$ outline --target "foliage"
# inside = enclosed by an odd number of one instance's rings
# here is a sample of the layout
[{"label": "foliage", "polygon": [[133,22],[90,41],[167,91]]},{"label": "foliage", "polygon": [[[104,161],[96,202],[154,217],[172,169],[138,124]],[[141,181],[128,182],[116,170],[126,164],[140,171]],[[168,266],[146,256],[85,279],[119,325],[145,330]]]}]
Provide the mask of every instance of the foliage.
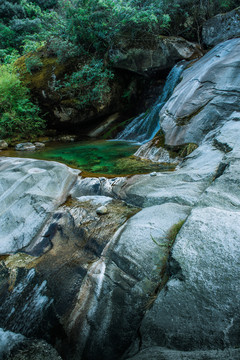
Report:
[{"label": "foliage", "polygon": [[81,67],[78,71],[72,73],[65,81],[61,87],[64,87],[67,92],[69,97],[69,92],[72,92],[72,96],[75,97],[77,94],[77,99],[76,103],[78,108],[81,109],[86,107],[92,104],[96,106],[96,107],[106,102],[106,98],[110,91],[109,82],[113,77],[113,73],[108,69],[104,67],[102,60],[98,60],[93,58],[90,62]]},{"label": "foliage", "polygon": [[[35,41],[43,40],[45,35],[45,31],[51,27],[55,18],[55,12],[47,9],[57,4],[57,1],[43,1],[13,0],[3,1],[5,0],[0,0],[0,50],[6,49],[9,53],[9,49],[16,49],[21,52],[21,47],[25,40],[30,37]],[[0,61],[4,62],[3,57]]]},{"label": "foliage", "polygon": [[38,70],[42,68],[43,65],[39,57],[35,55],[34,55],[27,57],[25,60],[26,67],[28,72],[32,73],[33,72]]},{"label": "foliage", "polygon": [[26,137],[39,134],[44,127],[44,122],[38,115],[39,111],[38,107],[31,102],[29,97],[29,93],[26,87],[23,86],[13,66],[2,65],[0,69],[0,138],[6,138],[14,136],[22,137]]}]

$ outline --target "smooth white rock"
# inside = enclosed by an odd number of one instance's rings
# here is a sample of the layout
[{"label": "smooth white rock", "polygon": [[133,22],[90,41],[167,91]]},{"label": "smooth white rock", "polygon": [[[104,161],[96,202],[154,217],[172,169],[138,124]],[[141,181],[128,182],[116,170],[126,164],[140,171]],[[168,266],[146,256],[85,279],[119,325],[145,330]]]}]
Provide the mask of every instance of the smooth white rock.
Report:
[{"label": "smooth white rock", "polygon": [[42,228],[52,212],[62,203],[64,202],[72,186],[77,179],[78,171],[70,168],[60,163],[29,159],[7,158],[0,158],[0,201],[1,205],[0,214],[0,253],[3,254],[15,252],[30,243]]}]

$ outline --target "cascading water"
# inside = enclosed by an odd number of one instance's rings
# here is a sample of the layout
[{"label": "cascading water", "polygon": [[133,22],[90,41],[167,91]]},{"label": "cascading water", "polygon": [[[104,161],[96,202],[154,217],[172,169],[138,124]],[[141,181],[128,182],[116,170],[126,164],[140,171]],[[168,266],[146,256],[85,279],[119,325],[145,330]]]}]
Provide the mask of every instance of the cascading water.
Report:
[{"label": "cascading water", "polygon": [[181,61],[181,62],[175,65],[171,71],[168,76],[162,93],[150,110],[145,113],[141,114],[137,117],[117,136],[117,140],[127,140],[136,142],[140,143],[144,143],[152,139],[159,130],[160,129],[159,118],[159,113],[161,109],[170,97],[172,94],[174,89],[179,81],[181,75],[185,67],[186,63],[185,61]]}]

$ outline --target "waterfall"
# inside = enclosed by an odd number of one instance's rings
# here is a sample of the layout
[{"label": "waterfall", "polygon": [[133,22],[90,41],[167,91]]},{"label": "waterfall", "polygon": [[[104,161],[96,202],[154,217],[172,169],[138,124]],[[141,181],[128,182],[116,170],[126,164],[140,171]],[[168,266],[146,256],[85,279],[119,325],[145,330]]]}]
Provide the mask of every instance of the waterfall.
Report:
[{"label": "waterfall", "polygon": [[146,113],[142,113],[131,122],[126,127],[117,137],[117,140],[127,140],[142,143],[144,143],[152,139],[159,130],[160,129],[159,118],[159,113],[161,109],[170,97],[172,94],[174,89],[178,83],[181,75],[184,69],[186,62],[182,61],[173,67],[166,80],[162,93],[154,104]]}]

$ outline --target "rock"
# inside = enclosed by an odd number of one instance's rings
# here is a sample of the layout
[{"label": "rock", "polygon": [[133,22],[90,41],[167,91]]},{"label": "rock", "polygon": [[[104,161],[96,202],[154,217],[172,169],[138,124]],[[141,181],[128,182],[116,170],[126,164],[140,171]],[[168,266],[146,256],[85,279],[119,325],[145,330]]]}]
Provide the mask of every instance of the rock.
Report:
[{"label": "rock", "polygon": [[[240,320],[239,313],[239,289],[240,187],[239,55],[240,39],[233,39],[219,45],[185,71],[183,79],[162,111],[166,143],[170,146],[195,142],[199,146],[181,162],[173,172],[158,173],[154,176],[145,175],[111,179],[99,178],[77,178],[77,173],[63,165],[44,161],[5,158],[0,160],[0,199],[1,203],[0,238],[4,255],[0,260],[0,327],[27,336],[39,337],[56,344],[58,352],[71,359],[104,360],[126,358],[138,352],[139,358],[192,359],[234,359],[239,357]],[[95,211],[104,205],[109,211],[103,216],[98,216]],[[121,198],[129,204],[143,207],[142,211],[118,199]],[[73,197],[65,199],[70,192]]]},{"label": "rock", "polygon": [[7,360],[60,360],[62,359],[54,348],[43,340],[30,340],[24,339],[26,340],[22,342],[16,347],[12,350],[10,355],[5,359]]},{"label": "rock", "polygon": [[28,142],[30,143],[21,143],[16,145],[15,148],[16,151],[32,151],[36,150],[36,146],[32,143]]},{"label": "rock", "polygon": [[[58,136],[56,139],[56,141],[65,142],[72,142],[76,141],[77,136],[75,135],[60,135],[62,136]],[[69,122],[69,119],[68,120]]]},{"label": "rock", "polygon": [[25,338],[21,334],[17,334],[10,331],[4,331],[1,327],[0,329],[0,357],[1,359],[5,356],[9,355],[10,352],[13,347],[24,340]]},{"label": "rock", "polygon": [[35,145],[37,149],[44,148],[45,146],[45,144],[41,142],[35,142],[34,145]]},{"label": "rock", "polygon": [[202,54],[201,50],[198,45],[187,41],[179,37],[161,37],[156,42],[154,38],[154,44],[147,48],[143,46],[135,47],[128,44],[126,39],[119,41],[120,47],[110,50],[109,55],[110,59],[114,67],[124,69],[141,74],[149,73],[158,70],[168,69],[174,66],[179,61],[185,59],[191,59],[200,57]]},{"label": "rock", "polygon": [[140,330],[142,342],[142,348],[158,345],[183,350],[195,350],[204,347],[210,349],[234,347],[239,347],[239,325],[240,319],[238,313],[240,302],[238,297],[239,287],[239,267],[240,255],[238,247],[238,241],[240,234],[240,221],[239,170],[240,160],[235,158],[206,190],[186,221],[175,241],[172,254],[172,262],[178,265],[176,269],[170,265],[171,276],[164,291],[160,293],[151,310],[146,314]]},{"label": "rock", "polygon": [[139,353],[135,356],[130,358],[133,360],[150,360],[148,359],[155,360],[193,360],[238,360],[240,356],[240,350],[238,349],[229,348],[222,350],[216,349],[218,350],[212,350],[192,351],[186,352],[167,349],[159,347],[152,347],[144,350]]},{"label": "rock", "polygon": [[8,145],[6,141],[2,140],[0,140],[0,150],[4,150],[4,149],[8,148]]},{"label": "rock", "polygon": [[15,252],[20,249],[29,244],[33,238],[37,235],[51,214],[60,204],[64,202],[70,190],[77,178],[78,171],[71,169],[64,165],[59,163],[36,160],[12,158],[0,158],[0,200],[1,204],[0,225],[0,253],[2,254]]},{"label": "rock", "polygon": [[155,172],[154,172],[150,173],[150,175],[151,177],[156,176],[157,176],[157,173]]},{"label": "rock", "polygon": [[103,215],[108,213],[108,210],[106,206],[102,206],[98,208],[97,207],[96,213],[99,215]]},{"label": "rock", "polygon": [[88,133],[88,136],[92,138],[96,137],[107,132],[111,126],[113,126],[114,122],[115,124],[117,119],[118,120],[120,115],[119,113],[115,113],[111,115],[108,118],[96,128]]},{"label": "rock", "polygon": [[[130,217],[139,210],[120,201],[107,198],[99,199],[101,197],[83,197],[76,200],[68,199],[66,203],[53,213],[37,236],[33,237],[32,242],[24,249],[24,253],[19,253],[1,257],[0,268],[0,296],[1,300],[0,311],[0,326],[29,337],[39,337],[57,344],[57,350],[61,353],[67,353],[69,358],[75,354],[76,345],[79,341],[75,338],[70,338],[70,344],[66,332],[70,332],[69,316],[78,305],[77,296],[89,270],[98,260],[103,250],[108,244],[113,233]],[[95,214],[100,203],[107,204],[110,213],[100,217]],[[74,331],[78,332],[79,325],[76,321]],[[8,309],[13,309],[10,314]],[[90,296],[94,296],[94,291]]]},{"label": "rock", "polygon": [[193,152],[174,172],[166,172],[158,173],[158,177],[149,177],[149,175],[137,175],[127,180],[123,187],[118,192],[119,196],[129,202],[137,206],[146,207],[167,202],[172,202],[184,205],[193,206],[215,175],[218,167],[224,155],[223,153],[208,144],[204,144]]},{"label": "rock", "polygon": [[71,196],[74,198],[77,198],[81,196],[92,196],[101,195],[109,197],[117,198],[121,198],[120,193],[121,189],[126,183],[126,177],[119,177],[111,179],[106,178],[102,177],[100,178],[79,178],[76,183],[71,192]]},{"label": "rock", "polygon": [[100,360],[119,359],[135,337],[145,310],[151,304],[153,294],[161,282],[160,269],[165,263],[169,251],[168,242],[165,236],[170,227],[181,220],[185,219],[188,214],[189,207],[170,203],[144,209],[129,219],[116,233],[104,249],[99,260],[90,267],[79,292],[77,301],[73,310],[67,319],[69,336],[77,340],[77,353],[80,358]]},{"label": "rock", "polygon": [[208,46],[214,46],[223,41],[240,36],[240,7],[239,7],[229,12],[224,14],[219,14],[212,18],[207,21],[203,24],[202,33],[203,42]]},{"label": "rock", "polygon": [[165,135],[165,144],[173,146],[189,143],[200,144],[207,134],[212,137],[211,131],[222,125],[236,112],[240,113],[240,96],[238,90],[238,86],[240,79],[240,71],[239,73],[240,61],[239,57],[240,49],[240,39],[232,39],[218,45],[210,51],[203,57],[183,72],[183,79],[175,89],[173,95],[162,109],[160,113],[160,121],[162,129]]},{"label": "rock", "polygon": [[155,138],[140,146],[138,150],[136,151],[134,155],[143,159],[147,159],[153,161],[153,162],[166,163],[176,164],[180,163],[178,158],[171,158],[171,157],[168,150],[160,146],[159,147]]}]

